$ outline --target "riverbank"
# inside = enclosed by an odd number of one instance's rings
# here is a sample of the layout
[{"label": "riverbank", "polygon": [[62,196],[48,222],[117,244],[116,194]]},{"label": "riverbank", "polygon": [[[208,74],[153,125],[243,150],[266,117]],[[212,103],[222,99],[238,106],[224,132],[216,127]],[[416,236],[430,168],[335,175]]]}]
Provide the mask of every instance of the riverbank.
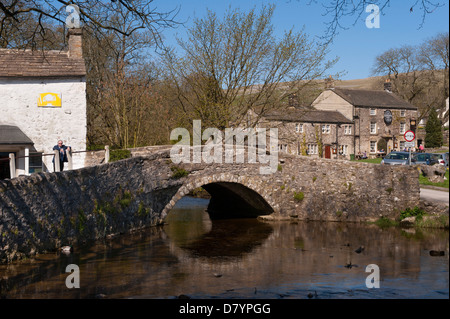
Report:
[{"label": "riverbank", "polygon": [[[449,229],[449,206],[425,200],[420,200],[419,204],[413,208],[409,208],[399,213],[396,218],[389,218],[380,214],[379,218],[375,220],[362,220],[358,223],[365,224],[374,224],[380,227],[392,227],[424,228]],[[258,219],[269,222],[284,221],[306,221],[295,216],[284,217],[271,214],[272,215],[259,216]],[[322,220],[326,222],[357,223],[353,221],[346,221],[341,217],[345,217],[344,212],[342,215],[333,220]]]}]

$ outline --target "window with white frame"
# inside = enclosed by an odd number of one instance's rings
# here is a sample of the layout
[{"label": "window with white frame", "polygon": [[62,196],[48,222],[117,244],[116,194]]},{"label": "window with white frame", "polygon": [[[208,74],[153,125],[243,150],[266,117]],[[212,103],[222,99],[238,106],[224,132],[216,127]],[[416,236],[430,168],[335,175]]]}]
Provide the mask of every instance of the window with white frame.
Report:
[{"label": "window with white frame", "polygon": [[406,123],[402,122],[400,124],[400,134],[404,134],[406,131]]},{"label": "window with white frame", "polygon": [[405,117],[406,115],[406,110],[400,110],[400,115],[401,117]]},{"label": "window with white frame", "polygon": [[371,122],[370,125],[370,134],[376,134],[377,132],[377,127],[376,122]]},{"label": "window with white frame", "polygon": [[376,115],[376,109],[372,108],[370,108],[370,115]]},{"label": "window with white frame", "polygon": [[352,133],[352,126],[350,125],[344,125],[344,134],[347,135],[351,135]]},{"label": "window with white frame", "polygon": [[296,122],[295,131],[298,133],[303,133],[303,124],[297,123]]},{"label": "window with white frame", "polygon": [[370,141],[370,151],[371,153],[375,153],[376,151],[376,141]]},{"label": "window with white frame", "polygon": [[329,134],[331,130],[331,128],[329,124],[325,124],[323,125],[322,126],[322,134]]},{"label": "window with white frame", "polygon": [[339,145],[339,154],[342,155],[348,155],[348,145]]},{"label": "window with white frame", "polygon": [[400,147],[400,151],[403,151],[405,148],[405,141],[400,141],[399,143]]},{"label": "window with white frame", "polygon": [[308,153],[309,155],[314,154],[318,154],[318,145],[316,144],[309,144],[307,145],[308,149]]}]

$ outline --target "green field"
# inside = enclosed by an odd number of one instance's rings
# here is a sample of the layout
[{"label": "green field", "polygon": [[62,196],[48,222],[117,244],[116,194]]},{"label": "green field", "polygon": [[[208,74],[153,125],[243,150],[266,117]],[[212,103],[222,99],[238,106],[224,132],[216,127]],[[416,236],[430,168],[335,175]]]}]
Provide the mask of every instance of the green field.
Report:
[{"label": "green field", "polygon": [[365,162],[369,163],[380,164],[382,160],[382,158],[375,158],[371,159],[367,159],[357,160],[354,161],[361,162]]},{"label": "green field", "polygon": [[445,175],[446,179],[441,183],[432,183],[428,181],[428,179],[421,174],[420,173],[419,179],[419,183],[422,185],[429,185],[434,186],[441,187],[449,189],[449,169],[447,168]]}]

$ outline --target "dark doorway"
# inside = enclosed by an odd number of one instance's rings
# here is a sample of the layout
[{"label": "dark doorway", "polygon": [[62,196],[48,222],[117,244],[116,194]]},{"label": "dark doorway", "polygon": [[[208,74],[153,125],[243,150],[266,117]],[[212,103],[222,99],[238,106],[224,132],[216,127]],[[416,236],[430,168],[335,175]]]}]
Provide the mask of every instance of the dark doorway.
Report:
[{"label": "dark doorway", "polygon": [[7,152],[0,152],[0,179],[7,179],[11,178],[10,173],[9,157],[9,153]]}]

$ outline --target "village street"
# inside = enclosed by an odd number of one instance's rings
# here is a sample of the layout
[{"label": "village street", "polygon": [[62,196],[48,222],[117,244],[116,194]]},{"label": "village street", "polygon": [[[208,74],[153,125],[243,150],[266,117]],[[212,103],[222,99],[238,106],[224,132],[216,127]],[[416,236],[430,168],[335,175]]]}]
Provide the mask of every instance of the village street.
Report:
[{"label": "village street", "polygon": [[439,190],[436,188],[430,187],[426,187],[428,188],[421,187],[420,192],[420,197],[422,200],[426,200],[439,203],[445,203],[448,207],[449,203],[449,193],[447,189],[447,191]]}]

